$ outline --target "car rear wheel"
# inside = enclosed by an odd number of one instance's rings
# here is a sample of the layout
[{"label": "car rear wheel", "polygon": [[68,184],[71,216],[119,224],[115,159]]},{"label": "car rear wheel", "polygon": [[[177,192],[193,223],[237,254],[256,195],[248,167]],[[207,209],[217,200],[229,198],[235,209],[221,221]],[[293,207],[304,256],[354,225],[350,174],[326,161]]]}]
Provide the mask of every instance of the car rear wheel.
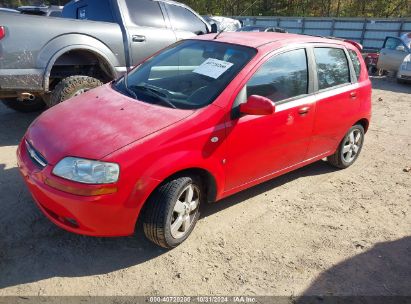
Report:
[{"label": "car rear wheel", "polygon": [[35,99],[31,100],[23,101],[19,100],[16,98],[9,98],[3,99],[1,100],[3,104],[7,106],[9,108],[19,112],[26,113],[39,111],[45,108],[46,104],[44,102],[40,97],[36,97]]},{"label": "car rear wheel", "polygon": [[99,80],[95,78],[87,76],[82,76],[78,75],[76,76],[72,76],[62,79],[56,86],[52,92],[49,104],[49,108],[50,107],[54,106],[66,100],[79,95],[97,87],[101,86],[103,83]]},{"label": "car rear wheel", "polygon": [[158,245],[165,248],[174,248],[186,240],[194,228],[199,217],[199,208],[203,197],[203,193],[201,183],[197,178],[191,177],[181,177],[165,183],[155,190],[147,202],[143,215],[143,226],[146,237]]},{"label": "car rear wheel", "polygon": [[332,155],[327,158],[328,163],[338,168],[344,169],[350,166],[355,162],[359,155],[361,151],[363,145],[364,139],[364,128],[360,125],[353,125],[347,133],[344,138],[341,142],[336,152]]}]

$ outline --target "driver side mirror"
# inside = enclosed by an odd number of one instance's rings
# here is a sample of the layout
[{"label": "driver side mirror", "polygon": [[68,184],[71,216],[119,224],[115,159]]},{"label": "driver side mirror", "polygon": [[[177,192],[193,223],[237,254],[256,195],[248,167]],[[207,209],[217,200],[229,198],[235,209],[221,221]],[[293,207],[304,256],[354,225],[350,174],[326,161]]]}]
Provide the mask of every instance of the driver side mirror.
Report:
[{"label": "driver side mirror", "polygon": [[240,113],[248,115],[269,115],[274,113],[275,111],[275,106],[271,100],[265,97],[256,95],[252,95],[247,99],[246,103],[244,103],[240,104]]},{"label": "driver side mirror", "polygon": [[402,45],[400,45],[396,47],[397,52],[398,51],[405,52],[405,47]]},{"label": "driver side mirror", "polygon": [[218,28],[216,23],[211,23],[211,33],[217,33],[218,32]]}]

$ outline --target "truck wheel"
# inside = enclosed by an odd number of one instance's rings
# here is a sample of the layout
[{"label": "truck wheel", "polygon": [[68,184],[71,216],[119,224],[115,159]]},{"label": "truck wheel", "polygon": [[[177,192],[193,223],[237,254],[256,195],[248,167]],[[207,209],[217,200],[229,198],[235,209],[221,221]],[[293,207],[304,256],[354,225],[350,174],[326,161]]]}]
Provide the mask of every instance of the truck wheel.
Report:
[{"label": "truck wheel", "polygon": [[87,76],[81,76],[71,76],[63,79],[57,84],[55,88],[52,92],[50,100],[49,107],[55,106],[55,105],[73,97],[100,86],[103,84],[101,81],[95,78]]},{"label": "truck wheel", "polygon": [[143,226],[146,237],[156,244],[165,248],[174,248],[186,240],[192,231],[199,217],[199,208],[203,193],[200,181],[192,177],[181,177],[163,184],[158,188],[154,192],[146,203],[146,205],[143,215]]},{"label": "truck wheel", "polygon": [[364,139],[364,128],[360,125],[353,125],[349,130],[340,144],[336,152],[332,155],[327,158],[327,162],[333,166],[342,169],[346,168],[350,166],[355,162],[359,155],[361,151],[363,145]]},{"label": "truck wheel", "polygon": [[16,98],[9,98],[3,99],[1,100],[3,104],[7,106],[7,107],[19,112],[26,113],[39,111],[45,108],[46,104],[44,102],[40,97],[37,97],[33,100],[21,101]]}]

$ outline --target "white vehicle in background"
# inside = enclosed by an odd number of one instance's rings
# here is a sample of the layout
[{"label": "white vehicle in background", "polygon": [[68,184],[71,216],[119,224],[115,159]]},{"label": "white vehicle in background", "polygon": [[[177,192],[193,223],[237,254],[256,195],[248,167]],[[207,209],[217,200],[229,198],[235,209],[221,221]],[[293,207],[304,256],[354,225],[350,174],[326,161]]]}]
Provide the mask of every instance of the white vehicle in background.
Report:
[{"label": "white vehicle in background", "polygon": [[399,69],[397,74],[397,78],[398,82],[403,83],[407,82],[411,84],[411,33],[409,33],[401,36],[401,38],[404,42],[406,46],[408,46],[410,53],[404,59]]},{"label": "white vehicle in background", "polygon": [[204,16],[204,19],[211,24],[213,23],[217,25],[217,29],[220,33],[220,31],[229,32],[234,32],[241,28],[242,26],[241,22],[238,20],[226,17],[216,16]]},{"label": "white vehicle in background", "polygon": [[404,59],[397,73],[397,81],[400,83],[411,83],[411,54],[408,54]]}]

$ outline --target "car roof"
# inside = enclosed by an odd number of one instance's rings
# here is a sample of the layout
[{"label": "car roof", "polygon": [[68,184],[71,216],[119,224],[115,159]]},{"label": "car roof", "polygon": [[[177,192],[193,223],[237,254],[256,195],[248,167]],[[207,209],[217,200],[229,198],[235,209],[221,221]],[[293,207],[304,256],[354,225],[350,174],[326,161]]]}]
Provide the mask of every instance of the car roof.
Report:
[{"label": "car roof", "polygon": [[[305,35],[293,34],[289,33],[267,32],[221,32],[215,41],[223,42],[241,45],[255,48],[259,48],[265,45],[274,43],[278,45],[278,47],[293,43],[321,43],[334,44],[346,46],[348,45],[343,41],[321,37]],[[204,40],[213,40],[217,34],[208,34],[197,37],[197,39]]]}]

